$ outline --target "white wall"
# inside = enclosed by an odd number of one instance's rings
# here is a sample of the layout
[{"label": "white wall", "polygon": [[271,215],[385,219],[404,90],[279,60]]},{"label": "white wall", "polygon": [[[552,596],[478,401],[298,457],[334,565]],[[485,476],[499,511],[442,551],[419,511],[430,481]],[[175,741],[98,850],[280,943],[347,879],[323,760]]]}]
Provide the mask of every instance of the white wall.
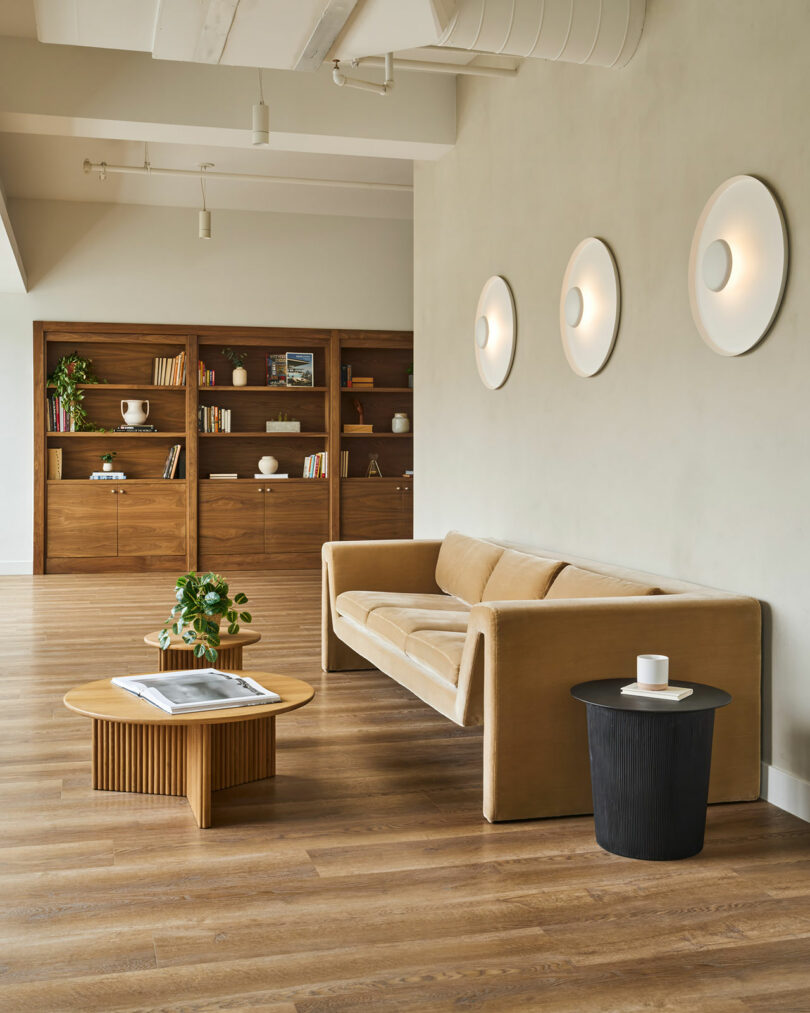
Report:
[{"label": "white wall", "polygon": [[32,363],[32,320],[45,320],[408,329],[412,326],[412,226],[410,221],[216,211],[214,215],[214,238],[209,242],[199,241],[194,210],[40,201],[10,201],[11,217],[28,273],[30,292],[26,295],[0,295],[0,396],[5,422],[0,440],[0,573],[31,573],[33,496]]},{"label": "white wall", "polygon": [[[807,57],[810,6],[788,0],[648,0],[648,22],[638,53],[622,72],[527,61],[514,81],[459,79],[457,146],[442,162],[417,166],[415,205],[416,530],[419,536],[439,536],[450,528],[541,545],[750,594],[766,601],[765,760],[798,779],[810,810],[810,432],[810,285],[810,191],[808,187],[810,62]],[[703,205],[720,181],[739,172],[761,175],[782,200],[790,234],[791,264],[784,305],[769,338],[748,356],[722,359],[702,342],[691,319],[685,278],[692,233]],[[560,285],[571,250],[587,235],[601,236],[613,247],[623,284],[623,317],[614,355],[602,374],[587,381],[572,374],[562,352],[558,321]],[[489,274],[505,274],[515,293],[520,333],[512,375],[501,391],[485,391],[475,372],[472,326],[479,289]]]}]

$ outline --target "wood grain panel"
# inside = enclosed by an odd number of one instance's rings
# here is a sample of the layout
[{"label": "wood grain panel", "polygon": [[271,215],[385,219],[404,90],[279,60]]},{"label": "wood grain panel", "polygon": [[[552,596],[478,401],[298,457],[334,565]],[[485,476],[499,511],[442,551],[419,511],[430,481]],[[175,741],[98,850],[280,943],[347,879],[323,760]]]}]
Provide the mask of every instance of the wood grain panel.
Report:
[{"label": "wood grain panel", "polygon": [[271,483],[265,487],[265,525],[264,540],[265,552],[269,554],[308,553],[319,553],[323,544],[329,538],[328,513],[328,486],[325,480],[311,480],[310,482],[292,485],[281,484],[275,485]]},{"label": "wood grain panel", "polygon": [[120,483],[112,482],[89,483],[85,485],[61,484],[57,482],[51,484],[48,491],[47,510],[48,556],[69,558],[105,556],[117,556],[117,490]]},{"label": "wood grain panel", "polygon": [[221,486],[216,483],[200,484],[198,504],[199,546],[200,555],[249,552],[263,549],[264,539],[264,499],[263,486],[257,485],[242,486],[228,483]]},{"label": "wood grain panel", "polygon": [[160,484],[143,484],[128,486],[125,482],[120,483],[118,499],[118,555],[147,556],[186,555],[186,486],[184,482],[167,481]]},{"label": "wood grain panel", "polygon": [[411,483],[405,479],[360,479],[344,482],[341,491],[341,538],[346,539],[362,539],[411,538],[413,525],[412,514],[412,498],[410,492],[404,493],[405,488],[411,489]]}]

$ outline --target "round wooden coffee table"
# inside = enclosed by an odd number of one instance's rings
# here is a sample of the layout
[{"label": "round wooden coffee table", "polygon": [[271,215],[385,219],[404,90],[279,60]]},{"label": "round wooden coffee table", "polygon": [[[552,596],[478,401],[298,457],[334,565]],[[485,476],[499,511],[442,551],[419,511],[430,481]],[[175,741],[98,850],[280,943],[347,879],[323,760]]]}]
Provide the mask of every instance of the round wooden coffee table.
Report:
[{"label": "round wooden coffee table", "polygon": [[[160,648],[159,641],[160,631],[154,631],[144,636],[144,642],[148,645],[158,648],[159,671],[170,671],[205,668],[211,667],[211,663],[204,657],[198,658],[193,655],[194,642],[189,646],[177,634],[170,634],[170,647],[165,651]],[[261,641],[261,634],[253,632],[241,632],[237,634],[221,634],[216,666],[227,671],[241,670],[243,666],[243,647]]]},{"label": "round wooden coffee table", "polygon": [[92,785],[94,789],[185,796],[200,828],[211,827],[211,792],[248,782],[271,777],[275,774],[275,716],[304,706],[314,697],[314,689],[306,682],[279,674],[251,671],[247,675],[283,697],[280,703],[172,715],[106,680],[93,681],[70,690],[63,699],[68,708],[92,719]]}]

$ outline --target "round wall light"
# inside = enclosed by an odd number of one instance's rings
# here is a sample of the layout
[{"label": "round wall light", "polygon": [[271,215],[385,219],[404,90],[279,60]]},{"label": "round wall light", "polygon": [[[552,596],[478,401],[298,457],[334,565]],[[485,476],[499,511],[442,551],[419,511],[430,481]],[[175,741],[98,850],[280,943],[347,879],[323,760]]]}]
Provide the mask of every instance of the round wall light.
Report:
[{"label": "round wall light", "polygon": [[583,377],[593,376],[602,369],[612,352],[618,329],[620,306],[619,276],[613,256],[605,243],[598,239],[591,237],[582,241],[573,252],[564,275],[560,303],[560,329],[565,356],[573,371]]},{"label": "round wall light", "polygon": [[516,337],[516,317],[514,301],[510,287],[503,277],[493,276],[488,279],[481,292],[477,306],[474,331],[476,364],[481,380],[487,388],[494,389],[501,387],[509,376],[514,356]]},{"label": "round wall light", "polygon": [[753,348],[768,332],[780,305],[787,275],[788,255],[787,234],[781,208],[769,188],[756,177],[741,175],[726,180],[712,195],[704,208],[697,225],[691,246],[688,281],[691,311],[700,336],[716,353],[730,356],[739,355]]}]

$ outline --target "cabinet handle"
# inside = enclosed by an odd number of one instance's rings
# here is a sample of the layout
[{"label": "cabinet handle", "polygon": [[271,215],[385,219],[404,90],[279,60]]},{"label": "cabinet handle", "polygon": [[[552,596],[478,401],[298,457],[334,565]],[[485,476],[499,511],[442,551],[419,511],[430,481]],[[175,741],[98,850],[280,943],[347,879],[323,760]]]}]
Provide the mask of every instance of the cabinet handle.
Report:
[{"label": "cabinet handle", "polygon": [[272,488],[268,488],[265,490],[268,494],[273,492],[274,491]]},{"label": "cabinet handle", "polygon": [[123,495],[127,493],[126,492],[125,490],[118,490],[119,494]]},{"label": "cabinet handle", "polygon": [[410,491],[409,487],[405,487],[404,490],[405,492],[409,492]]},{"label": "cabinet handle", "polygon": [[397,486],[395,491],[402,491],[401,487]]},{"label": "cabinet handle", "polygon": [[262,493],[265,491],[261,488],[258,488],[257,491],[258,493]]},{"label": "cabinet handle", "polygon": [[113,489],[109,491],[111,492],[111,494],[115,495],[117,492],[117,490]]}]

